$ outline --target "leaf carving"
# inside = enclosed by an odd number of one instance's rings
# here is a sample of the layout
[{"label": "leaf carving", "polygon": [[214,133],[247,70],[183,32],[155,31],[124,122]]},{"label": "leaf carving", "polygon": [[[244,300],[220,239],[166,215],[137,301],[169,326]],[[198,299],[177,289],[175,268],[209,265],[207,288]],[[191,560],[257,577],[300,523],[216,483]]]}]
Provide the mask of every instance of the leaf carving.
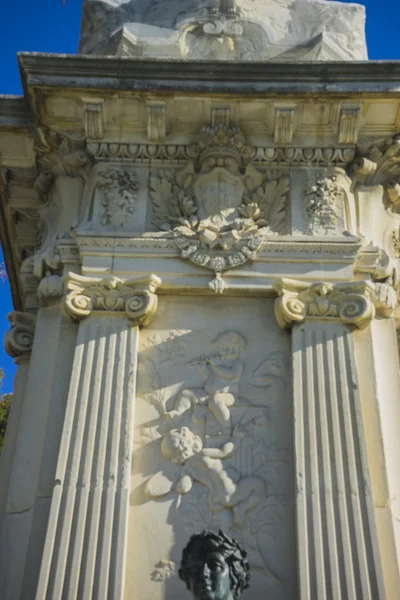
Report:
[{"label": "leaf carving", "polygon": [[273,231],[282,234],[287,231],[288,221],[288,208],[287,203],[289,187],[289,179],[285,177],[280,179],[267,182],[264,187],[258,188],[257,195],[259,206],[265,219]]}]

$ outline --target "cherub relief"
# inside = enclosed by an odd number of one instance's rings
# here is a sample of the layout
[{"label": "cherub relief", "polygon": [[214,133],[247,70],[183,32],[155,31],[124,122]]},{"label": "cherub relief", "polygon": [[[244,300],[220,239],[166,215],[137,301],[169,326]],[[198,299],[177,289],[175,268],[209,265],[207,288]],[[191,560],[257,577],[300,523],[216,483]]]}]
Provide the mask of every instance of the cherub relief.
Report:
[{"label": "cherub relief", "polygon": [[[147,380],[152,389],[144,398],[158,409],[159,417],[151,426],[142,427],[146,440],[154,444],[155,456],[160,453],[165,462],[145,481],[144,492],[148,499],[162,498],[172,492],[178,497],[175,507],[179,512],[183,526],[191,531],[201,525],[210,527],[221,526],[237,535],[249,551],[253,565],[276,583],[280,581],[271,571],[265,557],[267,543],[264,536],[270,536],[277,526],[285,510],[278,496],[286,492],[281,490],[287,454],[285,448],[277,445],[268,428],[267,410],[286,398],[285,385],[288,372],[287,358],[282,351],[272,351],[263,358],[251,347],[246,357],[246,339],[238,332],[226,331],[218,334],[211,344],[213,348],[192,360],[184,334],[153,340],[148,353],[141,359],[145,365]],[[200,374],[205,383],[179,389],[180,381],[191,380],[182,367],[189,367]],[[191,346],[198,347],[199,339],[190,338]]]},{"label": "cherub relief", "polygon": [[[195,408],[197,404],[207,404],[208,408],[220,425],[224,428],[230,426],[230,409],[238,398],[240,381],[244,368],[244,364],[240,357],[246,346],[246,341],[241,335],[235,332],[225,332],[217,336],[212,345],[217,351],[215,355],[201,356],[193,360],[188,364],[195,367],[206,379],[204,388],[193,388],[183,389],[176,398],[174,409],[165,413],[164,418],[171,420],[182,415],[188,410]],[[196,412],[193,419],[196,420]]]},{"label": "cherub relief", "polygon": [[[163,456],[174,464],[183,467],[179,479],[175,487],[172,481],[169,486],[161,471],[151,477],[146,484],[145,491],[147,496],[152,498],[162,496],[173,490],[179,494],[184,494],[190,491],[194,481],[207,487],[210,507],[214,513],[228,508],[233,511],[233,523],[240,529],[244,527],[244,519],[247,512],[255,508],[266,495],[266,483],[262,478],[255,476],[244,476],[236,482],[230,477],[224,467],[223,460],[229,458],[236,452],[247,432],[245,428],[236,425],[229,440],[220,448],[204,448],[201,438],[193,433],[188,427],[183,427],[169,431],[163,438],[161,444],[161,449]],[[159,482],[164,481],[164,488]]]}]

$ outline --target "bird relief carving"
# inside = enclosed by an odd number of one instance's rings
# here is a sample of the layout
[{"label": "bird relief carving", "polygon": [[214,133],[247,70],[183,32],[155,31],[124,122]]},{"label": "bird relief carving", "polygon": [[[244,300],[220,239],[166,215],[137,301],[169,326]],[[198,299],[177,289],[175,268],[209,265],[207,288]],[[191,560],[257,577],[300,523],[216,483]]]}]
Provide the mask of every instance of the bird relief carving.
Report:
[{"label": "bird relief carving", "polygon": [[[152,389],[142,397],[158,409],[159,415],[157,422],[141,428],[142,441],[148,443],[157,442],[162,456],[170,466],[151,475],[145,483],[145,494],[148,499],[156,500],[171,494],[176,495],[176,507],[185,526],[189,531],[197,527],[223,528],[232,533],[246,546],[253,565],[273,581],[279,584],[279,577],[269,567],[259,542],[260,530],[267,536],[273,534],[281,519],[285,498],[279,491],[280,472],[288,460],[288,449],[269,442],[267,437],[269,402],[282,400],[288,367],[286,355],[279,351],[270,352],[252,371],[252,382],[244,378],[247,341],[241,333],[231,331],[221,333],[211,341],[211,352],[188,359],[187,344],[183,340],[194,333],[176,332],[163,339],[157,335],[149,335],[146,351],[140,355],[140,369]],[[185,369],[197,371],[202,386],[169,386],[164,383],[164,374],[179,362]]]},{"label": "bird relief carving", "polygon": [[215,273],[215,279],[209,283],[214,292],[223,293],[225,286],[221,275],[229,269],[236,268],[255,258],[264,238],[287,233],[289,224],[288,207],[289,177],[281,171],[258,172],[250,161],[254,151],[239,128],[231,128],[226,125],[217,125],[213,127],[205,126],[192,142],[189,151],[192,158],[182,170],[160,169],[152,173],[150,179],[150,195],[152,206],[152,222],[162,231],[174,236],[182,257]]}]

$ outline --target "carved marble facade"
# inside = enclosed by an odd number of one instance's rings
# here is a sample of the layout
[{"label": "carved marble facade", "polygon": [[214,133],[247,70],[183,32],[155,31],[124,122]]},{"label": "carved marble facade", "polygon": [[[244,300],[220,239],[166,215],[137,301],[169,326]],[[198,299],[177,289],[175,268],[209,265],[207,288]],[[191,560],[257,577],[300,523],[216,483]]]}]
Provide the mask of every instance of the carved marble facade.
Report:
[{"label": "carved marble facade", "polygon": [[[293,52],[323,58],[327,45],[338,54],[363,52],[358,29],[348,38],[349,19],[344,32],[295,31],[284,41],[301,2],[267,2],[263,29],[254,25],[262,8],[227,2],[199,15],[197,3],[182,19],[171,13],[171,39],[157,38],[160,48],[180,46],[186,62],[137,58],[141,46],[132,23],[161,28],[166,8],[151,2],[145,15],[138,15],[136,5],[86,0],[81,49],[105,52],[107,47],[132,57],[21,55],[27,98],[0,98],[0,230],[15,306],[4,345],[18,364],[13,409],[0,469],[0,585],[5,600],[108,599],[171,600],[183,594],[176,564],[190,534],[205,527],[223,529],[246,547],[253,570],[252,584],[243,599],[397,600],[400,583],[400,480],[398,474],[400,410],[400,373],[396,333],[400,276],[400,105],[396,92],[400,67],[369,63],[294,63]],[[268,72],[252,61],[229,63],[231,58],[267,60],[282,50],[287,57],[280,63],[269,62]],[[346,9],[355,21],[363,16],[359,8],[335,2],[335,16]],[[208,50],[214,63],[190,61]],[[324,13],[329,18],[332,2],[314,2]],[[91,11],[96,11],[96,28],[86,28]]]}]

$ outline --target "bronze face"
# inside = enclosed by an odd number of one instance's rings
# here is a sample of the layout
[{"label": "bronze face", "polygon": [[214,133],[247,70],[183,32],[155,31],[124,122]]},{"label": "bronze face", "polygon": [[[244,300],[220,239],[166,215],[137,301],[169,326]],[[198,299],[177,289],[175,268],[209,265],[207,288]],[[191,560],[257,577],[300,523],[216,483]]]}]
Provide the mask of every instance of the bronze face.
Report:
[{"label": "bronze face", "polygon": [[216,551],[208,553],[203,560],[198,560],[193,562],[190,569],[190,589],[193,595],[196,600],[233,600],[230,588],[230,584],[229,567],[222,554]]}]

